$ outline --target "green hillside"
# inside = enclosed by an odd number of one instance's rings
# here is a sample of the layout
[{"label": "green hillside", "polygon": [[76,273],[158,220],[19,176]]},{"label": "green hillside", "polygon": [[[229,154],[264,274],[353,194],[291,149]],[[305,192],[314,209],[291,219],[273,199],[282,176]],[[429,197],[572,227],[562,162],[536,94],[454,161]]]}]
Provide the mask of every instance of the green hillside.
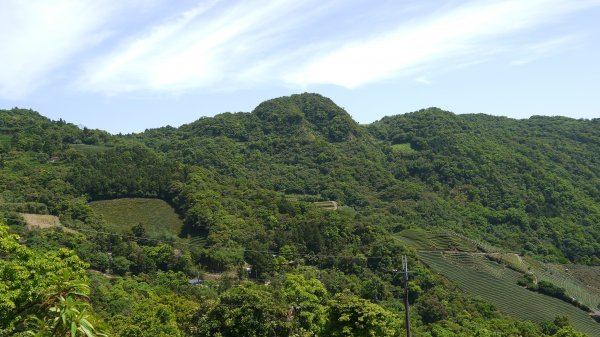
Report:
[{"label": "green hillside", "polygon": [[558,117],[533,117],[527,120],[519,120],[483,115],[459,115],[433,108],[386,118],[366,126],[372,135],[382,142],[382,146],[394,148],[398,144],[409,144],[416,152],[409,154],[390,150],[388,157],[389,171],[396,177],[394,202],[389,209],[417,226],[445,228],[514,251],[524,251],[546,257],[554,256],[557,261],[597,262],[599,256],[600,190],[600,119],[580,120]]},{"label": "green hillside", "polygon": [[[44,293],[75,280],[87,286],[92,319],[113,335],[222,336],[319,336],[360,335],[401,336],[404,285],[396,271],[404,254],[413,273],[408,287],[412,320],[416,336],[578,336],[568,324],[597,336],[597,326],[582,309],[517,286],[515,277],[530,272],[540,281],[549,281],[591,308],[597,303],[598,276],[594,273],[600,262],[600,121],[545,117],[517,120],[481,115],[459,115],[433,108],[387,118],[361,126],[331,100],[317,94],[300,94],[262,102],[251,112],[225,113],[177,127],[165,127],[129,135],[111,135],[100,130],[83,129],[61,120],[53,121],[31,110],[0,110],[0,218],[22,238],[4,237],[0,249],[32,250],[17,257],[32,259],[32,269],[48,278],[46,289],[4,277],[24,273],[0,272],[0,289],[11,289],[8,295],[0,294],[0,307],[9,309],[11,327],[0,326],[0,336],[24,333],[19,311],[44,302]],[[66,254],[61,248],[71,249],[86,265],[68,258],[61,274],[34,264],[47,252]],[[55,215],[64,227],[28,230],[19,213]],[[0,268],[20,268],[12,253],[1,251]],[[135,235],[124,235],[140,222]],[[506,298],[519,297],[512,305]]]},{"label": "green hillside", "polygon": [[521,121],[483,115],[459,115],[433,108],[386,118],[365,126],[355,124],[348,114],[324,97],[313,93],[280,98],[262,103],[251,113],[226,113],[175,128],[153,129],[132,137],[169,156],[185,163],[211,168],[219,173],[254,182],[264,189],[291,194],[319,195],[324,199],[360,208],[364,212],[379,212],[385,215],[385,225],[399,229],[406,225],[424,228],[450,229],[483,244],[487,243],[517,252],[524,251],[559,262],[597,263],[600,258],[600,189],[600,167],[600,145],[599,120],[577,120],[555,117],[536,117]]}]

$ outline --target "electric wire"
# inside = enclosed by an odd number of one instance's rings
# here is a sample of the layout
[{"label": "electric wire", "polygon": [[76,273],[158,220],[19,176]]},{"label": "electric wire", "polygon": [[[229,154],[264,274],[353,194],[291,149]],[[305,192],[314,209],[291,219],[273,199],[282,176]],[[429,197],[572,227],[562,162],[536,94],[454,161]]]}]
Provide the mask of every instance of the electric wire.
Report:
[{"label": "electric wire", "polygon": [[389,256],[372,256],[350,255],[328,254],[306,253],[287,253],[283,254],[273,250],[265,250],[249,249],[241,247],[240,248],[203,245],[197,243],[171,240],[160,239],[148,237],[101,231],[90,229],[72,227],[64,226],[65,228],[76,231],[93,233],[131,239],[139,241],[139,240],[143,240],[175,245],[193,246],[206,249],[215,248],[228,249],[245,252],[270,254],[274,256],[285,255],[289,255],[301,257],[328,258],[351,259],[361,259],[365,260],[374,259],[382,259],[391,257]]}]

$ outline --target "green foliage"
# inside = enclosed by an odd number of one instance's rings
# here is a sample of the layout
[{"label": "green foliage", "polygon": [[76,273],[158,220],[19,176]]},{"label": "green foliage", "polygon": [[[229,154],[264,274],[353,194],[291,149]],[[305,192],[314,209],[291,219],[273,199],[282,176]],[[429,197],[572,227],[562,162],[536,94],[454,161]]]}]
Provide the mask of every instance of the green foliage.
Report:
[{"label": "green foliage", "polygon": [[[26,151],[44,152],[50,155],[54,154],[69,147],[69,144],[79,143],[84,136],[84,132],[72,124],[68,124],[61,120],[57,121],[52,121],[31,110],[19,109],[16,108],[11,110],[0,110],[0,133],[6,141],[10,136],[10,149],[14,149]],[[96,130],[88,130],[89,133],[107,135],[107,133]]]},{"label": "green foliage", "polygon": [[394,144],[390,146],[391,150],[396,154],[403,154],[407,155],[415,153],[415,150],[412,148],[410,143],[404,143],[402,144]]},{"label": "green foliage", "polygon": [[114,326],[114,330],[119,332],[119,336],[128,337],[151,337],[155,336],[164,337],[178,337],[182,336],[181,332],[177,324],[175,315],[173,311],[169,306],[162,304],[158,304],[152,301],[137,301],[131,306],[131,310],[126,316],[120,315],[114,316],[112,320]]},{"label": "green foliage", "polygon": [[133,143],[116,146],[108,150],[96,153],[74,154],[70,159],[73,169],[69,179],[70,183],[80,191],[89,195],[93,199],[101,199],[132,196],[145,197],[159,197],[164,195],[168,189],[171,181],[178,173],[177,165],[171,162],[161,155],[141,145]]},{"label": "green foliage", "polygon": [[438,223],[437,218],[442,218],[444,226],[465,233],[478,233],[480,238],[504,245],[510,241],[510,248],[518,251],[524,249],[538,255],[587,263],[597,260],[598,244],[595,226],[598,222],[600,211],[597,205],[600,195],[593,182],[600,178],[600,172],[595,164],[598,157],[598,141],[597,120],[588,121],[563,118],[537,117],[521,121],[482,115],[458,115],[432,108],[413,113],[385,118],[367,127],[374,136],[389,144],[409,144],[419,152],[410,154],[390,151],[388,156],[391,169],[397,178],[417,180],[443,199],[434,201],[440,206],[430,206],[429,210],[418,208],[424,194],[411,196],[393,211],[410,214],[413,209],[424,211],[426,216],[410,218],[420,226]]},{"label": "green foliage", "polygon": [[88,312],[87,296],[89,292],[84,271],[85,266],[76,255],[66,249],[46,252],[42,254],[29,249],[18,242],[18,237],[14,235],[9,235],[7,227],[0,223],[0,335],[5,336],[26,332],[30,333],[35,336],[84,336],[91,337],[102,334],[97,334],[92,324],[93,318]]},{"label": "green foliage", "polygon": [[[89,321],[118,336],[249,336],[294,335],[300,336],[399,335],[402,287],[395,273],[400,255],[408,254],[414,273],[408,288],[415,331],[420,336],[510,336],[577,335],[566,324],[517,322],[487,304],[464,297],[458,289],[417,261],[413,248],[468,252],[509,250],[550,262],[600,264],[599,120],[536,117],[521,121],[478,115],[457,115],[434,108],[387,118],[363,127],[330,100],[314,93],[268,100],[249,113],[226,113],[175,128],[166,127],[128,136],[113,136],[98,130],[80,129],[61,120],[51,121],[30,110],[0,110],[0,213],[21,236],[35,256],[44,251],[43,261],[49,266],[20,270],[0,296],[6,309],[17,302],[40,303],[51,282],[63,282],[53,268],[67,269],[74,253],[55,253],[63,246],[74,250],[91,268],[111,275],[92,272],[91,301],[95,310],[55,300],[52,308],[70,309],[69,318],[78,323],[78,313],[94,313],[110,324]],[[597,336],[597,325],[574,307],[561,301],[535,302],[537,294],[516,285],[517,277],[501,283],[493,263],[447,256],[440,258],[418,254],[421,259],[472,294],[478,294],[504,311],[538,321],[569,313],[576,328]],[[27,232],[15,212],[51,214],[72,230],[52,229]],[[13,314],[7,322],[15,332],[26,315],[34,316],[47,326],[56,316]],[[537,277],[565,288],[569,296],[577,286],[533,270]],[[515,294],[528,302],[507,305],[505,299]],[[29,278],[44,274],[52,276],[30,283]],[[12,257],[0,261],[18,269]],[[467,265],[460,274],[451,269],[456,265]],[[318,208],[334,202],[340,207]],[[84,296],[71,298],[85,304]]]},{"label": "green foliage", "polygon": [[572,300],[566,295],[564,287],[563,289],[549,282],[542,280],[538,282],[537,286],[537,290],[542,293],[547,295],[561,299],[569,302]]},{"label": "green foliage", "polygon": [[403,324],[399,318],[394,314],[377,305],[346,292],[342,292],[335,295],[330,302],[329,321],[325,331],[325,335],[330,336],[367,336],[371,337],[380,336],[400,336],[400,332],[399,327]]},{"label": "green foliage", "polygon": [[104,145],[99,145],[79,144],[75,144],[71,147],[79,152],[95,154],[108,150],[111,147]]},{"label": "green foliage", "polygon": [[257,286],[250,284],[244,284],[225,291],[219,298],[219,302],[205,303],[196,315],[195,325],[197,329],[194,336],[211,336],[234,337],[250,336],[254,337],[263,336],[275,336],[286,335],[290,334],[291,324],[286,318],[286,307],[275,299],[273,295],[261,286]]},{"label": "green foliage", "polygon": [[319,335],[323,329],[328,317],[326,302],[328,294],[327,290],[318,279],[308,279],[303,275],[291,274],[287,274],[282,287],[284,297],[286,301],[292,308],[292,312],[295,316],[294,318],[298,325],[297,330],[300,335],[308,335],[310,334]]},{"label": "green foliage", "polygon": [[44,311],[42,319],[34,316],[26,319],[27,325],[32,326],[32,330],[26,331],[31,335],[37,337],[66,336],[74,337],[79,336],[93,337],[98,336],[107,336],[102,333],[98,333],[91,322],[92,316],[88,313],[89,305],[87,302],[89,290],[87,284],[79,282],[64,282],[58,289],[46,295],[41,307]]},{"label": "green foliage", "polygon": [[182,336],[184,331],[189,329],[189,321],[199,305],[191,300],[198,297],[197,291],[187,283],[187,279],[181,275],[170,272],[166,273],[159,272],[154,279],[144,276],[132,278],[120,278],[108,279],[104,276],[96,274],[92,276],[93,291],[91,297],[94,307],[100,315],[111,322],[110,328],[115,336],[165,336]]},{"label": "green foliage", "polygon": [[557,333],[552,336],[556,337],[586,337],[586,335],[580,332],[575,331],[572,327],[564,327],[566,328],[562,328],[556,332]]},{"label": "green foliage", "polygon": [[131,261],[126,258],[127,257],[122,256],[118,256],[114,258],[110,264],[111,270],[114,273],[118,275],[124,275],[128,272],[130,271]]}]

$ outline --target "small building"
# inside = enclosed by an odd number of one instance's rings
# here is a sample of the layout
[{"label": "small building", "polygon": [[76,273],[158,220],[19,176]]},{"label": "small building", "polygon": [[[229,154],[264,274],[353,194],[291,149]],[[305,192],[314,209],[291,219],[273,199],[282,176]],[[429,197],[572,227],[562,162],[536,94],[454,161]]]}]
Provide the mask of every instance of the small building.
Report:
[{"label": "small building", "polygon": [[196,277],[188,280],[189,284],[193,285],[197,285],[202,283],[204,281],[198,277]]}]

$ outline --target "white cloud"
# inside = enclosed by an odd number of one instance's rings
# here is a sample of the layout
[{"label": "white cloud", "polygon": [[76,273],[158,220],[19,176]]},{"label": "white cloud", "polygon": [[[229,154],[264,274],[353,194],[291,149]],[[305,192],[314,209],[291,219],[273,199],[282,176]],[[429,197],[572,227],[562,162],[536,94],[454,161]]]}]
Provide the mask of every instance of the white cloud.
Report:
[{"label": "white cloud", "polygon": [[[476,63],[509,50],[502,42],[503,38],[519,36],[528,29],[538,27],[573,11],[600,4],[600,0],[497,0],[460,2],[461,6],[434,11],[424,2],[389,2],[378,6],[367,0],[298,1],[294,0],[259,0],[249,1],[199,0],[193,8],[181,9],[187,2],[177,2],[177,6],[165,0],[32,0],[28,1],[0,0],[0,44],[3,48],[0,65],[0,98],[23,98],[45,83],[56,83],[60,73],[73,75],[71,82],[79,90],[108,94],[156,92],[181,93],[196,89],[230,90],[261,85],[265,83],[305,88],[314,84],[330,84],[350,88],[404,75],[426,85],[430,76],[439,64],[445,69]],[[546,35],[547,46],[524,38],[531,49],[520,61],[528,61],[562,44]],[[149,16],[141,18],[135,6],[149,6],[148,3],[160,3]],[[110,31],[115,44],[95,47]],[[127,14],[133,19],[119,21]],[[85,59],[93,52],[95,57]]]},{"label": "white cloud", "polygon": [[416,82],[427,85],[431,85],[433,83],[428,76],[423,75],[416,78],[415,79]]},{"label": "white cloud", "polygon": [[347,44],[335,50],[316,57],[295,71],[288,74],[285,78],[287,82],[303,85],[316,84],[331,84],[351,88],[394,77],[418,67],[463,56],[473,57],[474,54],[485,54],[498,48],[499,39],[553,21],[561,16],[588,6],[598,5],[600,1],[538,0],[510,0],[508,1],[482,1],[472,2],[445,13],[434,13],[428,18],[423,18],[402,25],[393,31],[375,38]]},{"label": "white cloud", "polygon": [[237,86],[241,82],[253,82],[253,78],[261,76],[265,79],[274,77],[265,75],[294,53],[293,49],[287,57],[284,50],[279,54],[278,49],[286,40],[286,34],[305,21],[304,15],[297,15],[298,11],[305,12],[313,3],[290,0],[264,1],[242,2],[226,6],[215,1],[204,3],[184,13],[178,18],[168,21],[129,41],[125,41],[116,51],[106,57],[102,57],[89,63],[78,85],[87,90],[109,93],[116,93],[147,90],[154,91],[181,92],[200,87],[220,87]]},{"label": "white cloud", "polygon": [[527,64],[544,57],[559,50],[559,49],[563,49],[567,46],[581,39],[581,35],[567,35],[557,37],[544,41],[540,42],[536,42],[525,46],[522,51],[525,55],[522,57],[511,62],[511,66],[512,65],[518,66]]},{"label": "white cloud", "polygon": [[21,1],[13,0],[0,1],[0,43],[2,47],[0,67],[0,98],[11,99],[18,99],[26,96],[53,76],[52,72],[67,62],[76,54],[96,43],[106,36],[107,32],[102,30],[102,26],[117,7],[116,2],[75,0],[56,0],[52,1],[38,0]]}]

